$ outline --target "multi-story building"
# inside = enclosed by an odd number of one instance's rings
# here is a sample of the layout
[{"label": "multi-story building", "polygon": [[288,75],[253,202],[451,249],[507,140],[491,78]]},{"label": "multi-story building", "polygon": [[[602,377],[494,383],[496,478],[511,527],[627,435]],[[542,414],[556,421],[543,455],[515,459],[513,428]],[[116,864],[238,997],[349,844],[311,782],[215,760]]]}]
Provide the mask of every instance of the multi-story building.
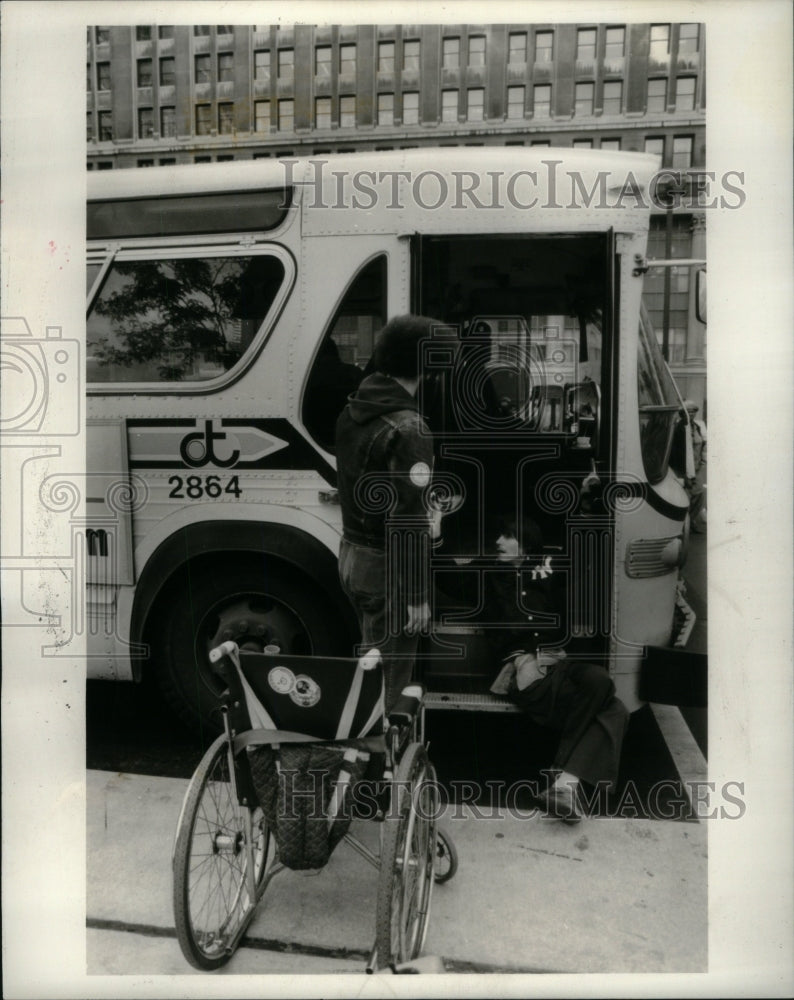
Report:
[{"label": "multi-story building", "polygon": [[[88,170],[427,146],[531,145],[648,151],[658,155],[664,167],[686,172],[705,168],[705,41],[703,25],[695,23],[616,24],[618,23],[473,25],[147,25],[89,28],[87,43],[87,112]],[[646,276],[647,303],[682,391],[703,405],[705,398],[705,328],[695,319],[689,267]],[[704,216],[680,209],[658,212],[652,221],[649,256],[705,257]]]}]

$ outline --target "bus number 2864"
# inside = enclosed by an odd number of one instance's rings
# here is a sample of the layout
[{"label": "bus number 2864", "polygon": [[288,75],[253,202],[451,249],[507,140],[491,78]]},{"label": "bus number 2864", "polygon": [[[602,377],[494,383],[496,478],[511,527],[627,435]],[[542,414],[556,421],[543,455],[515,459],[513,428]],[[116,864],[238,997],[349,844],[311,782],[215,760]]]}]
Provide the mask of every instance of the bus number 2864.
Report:
[{"label": "bus number 2864", "polygon": [[184,477],[175,475],[169,478],[168,483],[172,488],[168,498],[196,500],[207,498],[213,499],[218,498],[223,494],[230,494],[237,498],[241,496],[242,492],[237,475],[230,477],[225,483],[219,475],[209,475],[205,477],[194,475]]}]

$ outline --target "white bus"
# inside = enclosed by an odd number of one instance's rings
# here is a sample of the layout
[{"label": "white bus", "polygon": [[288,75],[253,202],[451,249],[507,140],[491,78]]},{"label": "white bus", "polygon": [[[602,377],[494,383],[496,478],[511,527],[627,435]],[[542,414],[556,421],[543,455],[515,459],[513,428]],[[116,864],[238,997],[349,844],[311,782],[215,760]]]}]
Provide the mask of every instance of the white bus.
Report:
[{"label": "white bus", "polygon": [[153,669],[169,702],[187,719],[211,720],[219,690],[206,653],[225,638],[257,650],[272,642],[288,653],[352,653],[357,636],[355,619],[337,583],[337,555],[341,534],[333,445],[335,417],[367,364],[375,334],[392,315],[415,311],[439,320],[438,333],[427,346],[421,401],[436,444],[436,489],[461,493],[464,503],[444,521],[444,541],[430,561],[434,586],[453,598],[440,612],[426,652],[425,681],[449,703],[460,705],[487,692],[491,669],[476,638],[482,567],[487,563],[490,523],[498,512],[532,516],[565,581],[566,607],[540,638],[607,665],[627,706],[640,706],[643,665],[676,671],[677,585],[687,546],[687,498],[682,482],[687,429],[679,426],[681,401],[640,303],[656,159],[642,154],[497,147],[477,149],[440,149],[93,173],[88,175],[87,353],[89,489],[86,540],[89,677],[135,680]]}]

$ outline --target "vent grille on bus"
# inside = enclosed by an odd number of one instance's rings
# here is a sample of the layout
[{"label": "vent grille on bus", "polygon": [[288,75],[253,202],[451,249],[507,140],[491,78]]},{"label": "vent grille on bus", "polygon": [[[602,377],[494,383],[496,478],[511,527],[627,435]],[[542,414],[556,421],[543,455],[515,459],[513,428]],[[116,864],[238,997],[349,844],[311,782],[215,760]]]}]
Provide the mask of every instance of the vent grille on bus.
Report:
[{"label": "vent grille on bus", "polygon": [[637,539],[630,543],[627,549],[626,562],[626,571],[629,577],[636,578],[647,578],[659,576],[672,572],[676,569],[676,563],[664,562],[661,555],[669,545],[677,540],[679,536],[650,539]]}]

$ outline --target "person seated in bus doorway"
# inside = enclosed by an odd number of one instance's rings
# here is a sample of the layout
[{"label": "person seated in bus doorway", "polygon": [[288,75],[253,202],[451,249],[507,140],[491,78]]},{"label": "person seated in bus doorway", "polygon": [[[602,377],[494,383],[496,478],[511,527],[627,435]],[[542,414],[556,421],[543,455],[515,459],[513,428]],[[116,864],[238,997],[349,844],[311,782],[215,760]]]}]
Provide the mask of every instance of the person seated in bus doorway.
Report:
[{"label": "person seated in bus doorway", "polygon": [[428,338],[436,321],[421,316],[405,315],[391,319],[377,337],[370,370],[337,419],[335,440],[339,497],[342,511],[343,531],[339,562],[340,581],[358,616],[363,648],[379,648],[384,662],[386,710],[391,708],[412,676],[419,634],[428,632],[430,622],[428,558],[432,536],[438,529],[426,505],[433,468],[433,439],[417,405],[416,395],[420,379],[421,342]]},{"label": "person seated in bus doorway", "polygon": [[582,818],[578,802],[580,781],[599,787],[615,787],[629,712],[615,694],[614,684],[605,668],[596,664],[568,659],[564,650],[539,649],[540,616],[558,613],[565,603],[562,575],[554,569],[553,556],[543,555],[543,541],[539,527],[529,518],[517,525],[515,518],[501,518],[494,532],[497,560],[502,569],[485,574],[485,622],[503,624],[485,629],[488,642],[503,666],[490,691],[510,697],[536,724],[559,732],[560,737],[552,767],[553,783],[540,796],[547,813],[572,825]]}]

